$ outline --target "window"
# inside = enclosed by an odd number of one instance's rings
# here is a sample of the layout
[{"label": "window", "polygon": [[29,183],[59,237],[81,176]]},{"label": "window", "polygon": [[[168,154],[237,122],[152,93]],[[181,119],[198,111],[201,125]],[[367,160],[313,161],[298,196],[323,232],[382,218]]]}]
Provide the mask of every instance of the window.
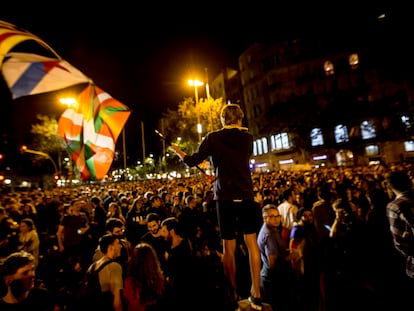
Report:
[{"label": "window", "polygon": [[376,130],[375,125],[373,121],[363,121],[360,126],[361,130],[361,135],[362,139],[371,139],[376,137]]},{"label": "window", "polygon": [[342,125],[337,125],[335,128],[334,135],[335,133],[335,139],[336,143],[341,143],[348,142],[349,140],[348,131],[346,127],[346,126]]},{"label": "window", "polygon": [[404,143],[404,147],[406,152],[413,152],[414,150],[414,141],[405,141]]},{"label": "window", "polygon": [[323,136],[322,134],[322,130],[319,128],[313,128],[311,131],[310,137],[311,139],[311,146],[320,146],[324,144]]},{"label": "window", "polygon": [[265,137],[261,138],[261,140],[263,149],[263,153],[266,154],[268,153],[268,143],[266,138]]},{"label": "window", "polygon": [[329,61],[325,61],[324,65],[324,69],[326,76],[329,76],[334,74],[334,66],[332,62],[328,60]]},{"label": "window", "polygon": [[410,129],[412,126],[412,121],[411,121],[409,116],[405,115],[402,115],[401,118],[401,120],[406,129]]},{"label": "window", "polygon": [[278,133],[280,134],[273,135],[270,137],[271,147],[271,151],[277,150],[288,149],[292,148],[293,147],[293,143],[292,143],[288,134],[289,133]]},{"label": "window", "polygon": [[369,145],[365,147],[365,154],[368,156],[374,156],[379,155],[379,149],[378,145]]},{"label": "window", "polygon": [[259,138],[258,140],[254,141],[254,155],[259,155],[263,154],[263,151],[261,141]]},{"label": "window", "polygon": [[340,166],[345,166],[352,165],[353,163],[353,153],[349,150],[339,150],[337,154],[336,155],[337,164]]},{"label": "window", "polygon": [[268,143],[266,138],[264,137],[259,139],[258,139],[253,142],[253,155],[255,156],[264,154],[268,153]]},{"label": "window", "polygon": [[358,54],[355,53],[350,55],[348,60],[349,62],[349,66],[350,64],[351,69],[356,69],[358,67],[359,63],[359,59]]}]

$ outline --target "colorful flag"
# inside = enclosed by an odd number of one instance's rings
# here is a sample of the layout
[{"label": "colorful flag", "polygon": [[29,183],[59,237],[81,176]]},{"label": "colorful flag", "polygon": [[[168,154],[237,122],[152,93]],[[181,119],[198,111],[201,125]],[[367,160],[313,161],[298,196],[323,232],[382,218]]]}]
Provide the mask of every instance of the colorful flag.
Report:
[{"label": "colorful flag", "polygon": [[53,53],[58,59],[60,59],[59,55],[45,42],[37,36],[10,23],[5,22],[0,20],[0,67],[3,62],[4,58],[11,49],[20,43],[24,41],[30,40],[34,40],[49,51]]},{"label": "colorful flag", "polygon": [[113,98],[108,94],[93,84],[89,84],[85,89],[78,97],[78,105],[67,109],[60,118],[58,124],[58,133],[64,139],[67,144],[68,150],[80,174],[81,180],[99,180],[105,177],[111,166],[114,156],[116,142],[131,112],[129,108]]},{"label": "colorful flag", "polygon": [[10,52],[6,57],[2,67],[2,72],[5,80],[11,92],[14,99],[22,96],[31,95],[53,91],[78,84],[91,82],[82,72],[72,66],[67,62],[61,59],[50,58],[30,53]]}]

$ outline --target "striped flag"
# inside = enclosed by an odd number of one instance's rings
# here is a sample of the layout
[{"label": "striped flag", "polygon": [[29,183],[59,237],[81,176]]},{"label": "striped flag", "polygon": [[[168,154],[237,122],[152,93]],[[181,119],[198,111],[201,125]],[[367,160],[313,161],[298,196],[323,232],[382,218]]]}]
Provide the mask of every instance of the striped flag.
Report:
[{"label": "striped flag", "polygon": [[67,144],[68,150],[80,174],[81,180],[99,180],[105,177],[111,166],[114,156],[116,142],[131,112],[129,108],[113,98],[108,94],[93,84],[89,84],[78,97],[78,105],[67,109],[61,116],[58,123],[58,133],[64,140]]},{"label": "striped flag", "polygon": [[0,20],[0,66],[3,62],[4,58],[11,49],[20,43],[29,40],[34,40],[49,51],[53,53],[56,57],[60,59],[57,53],[45,42],[37,36],[33,34],[10,23]]},{"label": "striped flag", "polygon": [[[11,91],[13,98],[52,91],[79,84],[88,83],[87,87],[78,95],[77,106],[69,107],[61,116],[58,123],[58,133],[67,144],[67,148],[80,174],[82,180],[99,180],[105,177],[113,161],[116,142],[131,112],[130,109],[93,84],[91,80],[78,70],[65,61],[46,43],[35,35],[12,24],[0,20],[0,66],[4,77]],[[27,53],[10,52],[15,46],[27,40],[33,40],[41,45],[52,57],[48,57]]]},{"label": "striped flag", "polygon": [[53,91],[79,84],[91,82],[84,74],[64,60],[60,59],[50,58],[29,53],[11,52],[6,57],[2,67],[2,72],[5,80],[12,94],[13,99],[24,96],[31,95]]}]

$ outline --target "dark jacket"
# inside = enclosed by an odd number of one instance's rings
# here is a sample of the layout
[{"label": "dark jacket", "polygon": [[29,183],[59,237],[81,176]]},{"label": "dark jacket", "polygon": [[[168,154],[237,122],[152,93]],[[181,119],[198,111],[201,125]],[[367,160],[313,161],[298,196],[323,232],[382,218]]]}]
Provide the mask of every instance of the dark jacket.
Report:
[{"label": "dark jacket", "polygon": [[214,192],[214,200],[220,200],[249,199],[253,198],[253,188],[251,174],[249,166],[251,156],[253,148],[253,136],[248,132],[240,128],[224,128],[222,129],[208,133],[195,154],[184,156],[184,163],[191,167],[199,164],[209,157],[213,166],[215,171]]}]

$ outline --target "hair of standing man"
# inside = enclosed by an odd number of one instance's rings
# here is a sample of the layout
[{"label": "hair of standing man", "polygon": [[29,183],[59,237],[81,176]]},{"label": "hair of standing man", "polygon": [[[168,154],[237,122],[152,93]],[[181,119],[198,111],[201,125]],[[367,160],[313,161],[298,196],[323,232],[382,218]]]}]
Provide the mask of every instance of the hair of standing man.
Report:
[{"label": "hair of standing man", "polygon": [[244,114],[242,110],[238,104],[227,104],[222,108],[220,116],[221,117],[221,121],[223,126],[236,125],[238,121],[242,120],[244,116]]}]

